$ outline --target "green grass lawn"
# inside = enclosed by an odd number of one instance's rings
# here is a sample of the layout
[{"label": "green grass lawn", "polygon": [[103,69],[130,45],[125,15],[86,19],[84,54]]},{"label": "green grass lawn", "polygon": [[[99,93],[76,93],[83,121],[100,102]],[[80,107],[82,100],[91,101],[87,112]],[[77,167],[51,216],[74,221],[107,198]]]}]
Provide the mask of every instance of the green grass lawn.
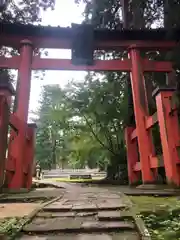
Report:
[{"label": "green grass lawn", "polygon": [[130,196],[130,198],[137,212],[146,213],[151,212],[164,211],[180,208],[180,199],[179,201],[177,197],[162,197],[136,196]]},{"label": "green grass lawn", "polygon": [[157,240],[176,240],[180,239],[180,199],[179,201],[177,197],[157,197],[137,196],[131,196],[130,198],[133,203],[136,213],[140,215],[143,219],[152,236],[152,239]]}]

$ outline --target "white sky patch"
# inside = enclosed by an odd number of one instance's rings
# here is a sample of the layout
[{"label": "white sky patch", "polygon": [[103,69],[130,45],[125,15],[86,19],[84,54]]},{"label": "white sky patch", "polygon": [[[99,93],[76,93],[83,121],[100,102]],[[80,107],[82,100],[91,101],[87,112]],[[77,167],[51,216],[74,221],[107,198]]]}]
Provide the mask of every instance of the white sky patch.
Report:
[{"label": "white sky patch", "polygon": [[[42,17],[42,25],[58,26],[65,27],[71,26],[71,23],[81,23],[83,19],[83,15],[82,14],[85,6],[84,4],[76,5],[73,0],[67,0],[63,1],[61,0],[57,0],[56,3],[55,10],[48,10],[41,13]],[[45,75],[44,80],[38,80],[32,76],[31,85],[31,91],[29,111],[29,118],[33,117],[32,116],[31,112],[36,111],[38,104],[39,98],[40,100],[41,89],[43,85],[52,84],[59,84],[62,88],[67,84],[69,80],[74,80],[76,81],[83,80],[87,72],[75,71],[46,71]],[[48,58],[56,58],[69,59],[71,58],[71,54],[70,50],[65,50],[55,49],[49,50],[48,48]]]}]

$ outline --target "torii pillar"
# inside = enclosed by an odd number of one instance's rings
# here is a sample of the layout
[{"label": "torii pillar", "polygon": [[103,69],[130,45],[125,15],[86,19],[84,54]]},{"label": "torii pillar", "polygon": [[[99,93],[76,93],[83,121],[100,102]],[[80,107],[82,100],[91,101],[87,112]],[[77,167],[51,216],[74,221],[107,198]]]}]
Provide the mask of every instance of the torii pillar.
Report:
[{"label": "torii pillar", "polygon": [[[25,155],[24,149],[27,149],[25,148],[27,125],[28,115],[29,103],[31,83],[31,69],[33,52],[33,48],[32,43],[28,40],[23,40],[21,43],[20,54],[21,58],[20,65],[18,71],[17,95],[15,100],[16,108],[14,112],[14,113],[22,123],[21,125],[21,129],[18,131],[18,135],[14,138],[14,142],[10,143],[9,154],[8,158],[13,156],[15,163],[15,171],[12,177],[11,181],[8,186],[8,188],[13,189],[19,189],[24,187],[23,184],[23,163]],[[13,129],[11,132],[11,136],[13,136]]]},{"label": "torii pillar", "polygon": [[[137,137],[139,150],[142,178],[143,184],[148,184],[157,182],[156,181],[156,175],[157,173],[151,169],[150,162],[150,155],[151,157],[153,151],[152,146],[152,137],[149,131],[146,130],[146,123],[145,121],[149,114],[148,113],[148,108],[147,95],[146,91],[145,82],[142,66],[142,59],[140,55],[140,51],[136,45],[132,45],[129,49],[130,56],[132,64],[131,76],[132,94],[133,96],[134,110],[136,126]],[[133,159],[137,161],[137,154],[136,156],[130,158]],[[133,160],[132,162],[132,166],[134,164]],[[133,147],[134,151],[136,150]]]},{"label": "torii pillar", "polygon": [[7,75],[1,74],[0,79],[0,189],[4,187],[5,180],[6,176],[6,155],[8,143],[8,129],[10,113],[11,101],[11,96],[15,94],[15,92],[12,85],[9,81],[9,79]]}]

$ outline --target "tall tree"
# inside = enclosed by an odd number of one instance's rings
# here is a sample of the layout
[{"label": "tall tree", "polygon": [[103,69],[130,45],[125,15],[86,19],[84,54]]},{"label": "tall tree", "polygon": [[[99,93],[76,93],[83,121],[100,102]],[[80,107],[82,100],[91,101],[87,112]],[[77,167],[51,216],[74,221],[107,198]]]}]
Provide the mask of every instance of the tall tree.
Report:
[{"label": "tall tree", "polygon": [[[127,95],[125,79],[125,75],[120,75],[116,73],[110,73],[107,75],[98,74],[100,75],[90,73],[86,77],[85,81],[81,83],[74,83],[70,92],[69,98],[71,99],[72,107],[76,112],[78,116],[83,118],[86,124],[87,128],[94,140],[95,144],[100,146],[102,152],[106,155],[103,158],[107,166],[107,158],[111,162],[108,173],[108,177],[115,179],[119,175],[119,171],[117,174],[117,169],[119,169],[121,173],[124,172],[124,178],[128,177],[127,176],[127,172],[123,170],[125,170],[126,161],[125,148],[124,140],[123,131],[125,124],[127,113]],[[88,144],[88,147],[91,147],[93,151],[93,145]]]},{"label": "tall tree", "polygon": [[[41,12],[44,11],[49,8],[54,9],[55,4],[55,0],[9,0],[7,1],[6,2],[6,7],[0,13],[0,21],[14,23],[32,24],[36,24],[41,22]],[[6,46],[1,46],[0,51],[0,56],[8,54],[13,55],[18,54],[18,50],[5,47]],[[6,69],[2,70],[1,68],[0,71],[2,71],[8,76],[11,81],[16,79],[12,79],[12,75],[10,71]],[[38,74],[35,75],[41,77],[42,77],[42,72],[40,75],[38,71]]]},{"label": "tall tree", "polygon": [[[87,117],[91,121],[90,115],[86,114],[86,118],[84,118],[84,110],[79,107],[79,101],[77,92],[83,93],[84,88],[82,89],[75,85],[71,85],[64,89],[59,88],[59,86],[45,86],[42,92],[42,96],[38,113],[39,118],[37,122],[38,126],[36,149],[36,156],[37,160],[43,168],[56,167],[53,165],[58,165],[63,168],[65,166],[76,168],[83,168],[87,166],[91,168],[99,167],[104,170],[107,164],[107,150],[105,150],[101,143],[97,141],[86,121]],[[84,97],[84,104],[86,103],[86,99]]]},{"label": "tall tree", "polygon": [[[87,1],[85,12],[85,21],[94,25],[95,28],[121,29],[124,25],[127,28],[139,28],[137,29],[156,27],[164,27],[168,29],[167,36],[172,34],[171,30],[173,26],[178,26],[177,16],[179,11],[179,7],[180,1],[157,0],[153,1],[149,0],[129,0],[123,1],[115,0],[105,1],[107,0],[99,1],[97,0]],[[111,73],[113,74],[101,73],[104,75],[99,78],[106,79],[107,82],[113,84],[114,88],[108,86],[109,91],[108,95],[105,91],[103,92],[106,96],[112,95],[112,101],[118,105],[121,110],[122,116],[122,122],[126,122],[126,117],[121,108],[126,101],[127,104],[127,96],[126,89],[130,87],[129,77],[128,74],[120,73]],[[109,122],[109,117],[112,121],[115,116],[119,117],[117,109],[116,109],[111,106],[112,113],[107,116],[105,115],[107,108],[103,106],[99,112],[98,107],[98,114],[94,114],[93,118],[99,125],[103,126],[104,118]],[[151,80],[152,84],[151,89],[156,86],[165,84],[165,74],[150,74],[146,76],[147,82]],[[124,89],[121,89],[122,93],[121,93],[124,97],[124,102],[116,102],[116,94],[115,89],[118,89],[117,84],[121,84],[116,79],[122,79],[124,75]],[[149,52],[147,57],[157,59],[164,59],[166,55],[157,53]],[[108,126],[107,121],[103,130],[103,143],[107,148],[107,138],[106,140]],[[121,162],[120,158],[116,157],[119,161],[111,160],[111,170],[116,172],[118,168],[114,167]],[[121,57],[126,52],[112,52],[109,55],[113,58]],[[102,52],[96,52],[96,55],[106,58],[108,56]],[[125,149],[123,145],[118,148],[118,152],[124,154]],[[99,99],[100,91],[97,86],[98,91],[94,93],[94,98]],[[109,131],[108,138],[109,136],[114,140],[113,132]],[[123,128],[119,128],[118,131],[121,136],[123,135]],[[134,121],[132,112],[130,114],[131,121],[127,121],[133,123]],[[154,112],[154,103],[152,100],[150,106]],[[128,99],[132,102],[132,99],[131,93],[130,91]],[[114,153],[109,149],[112,154],[110,159],[114,159]],[[126,16],[126,21],[124,24],[122,16]],[[88,91],[91,92],[92,86],[89,85]],[[99,129],[91,129],[97,133],[98,133]],[[108,146],[114,146],[110,140]],[[103,111],[104,115],[100,118],[101,111]],[[103,86],[103,80],[98,84]],[[114,77],[116,75],[119,77]],[[94,109],[96,109],[94,104]],[[132,103],[131,104],[132,109]]]},{"label": "tall tree", "polygon": [[[68,106],[66,101],[64,97],[64,94],[58,85],[48,85],[43,87],[42,95],[40,102],[40,107],[38,113],[39,117],[38,121],[37,148],[37,159],[43,167],[45,158],[49,163],[50,167],[56,166],[59,162],[63,163],[66,159],[65,159],[68,154],[65,154],[66,148],[65,149],[66,141],[66,131],[69,127],[68,119],[70,118],[71,114],[68,110],[67,106]],[[48,145],[47,149],[45,154],[44,150],[44,146]],[[44,136],[44,143],[43,141]]]},{"label": "tall tree", "polygon": [[41,17],[40,12],[49,8],[54,9],[55,4],[55,0],[9,0],[8,2],[7,0],[6,8],[0,14],[0,19],[7,22],[19,22],[27,24],[28,23],[36,23],[41,21]]}]

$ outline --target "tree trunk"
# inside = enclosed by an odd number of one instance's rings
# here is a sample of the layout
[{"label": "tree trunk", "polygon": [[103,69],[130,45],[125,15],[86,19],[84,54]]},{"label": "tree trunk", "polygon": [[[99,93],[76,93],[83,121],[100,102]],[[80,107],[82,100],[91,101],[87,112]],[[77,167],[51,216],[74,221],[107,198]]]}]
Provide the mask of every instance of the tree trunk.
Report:
[{"label": "tree trunk", "polygon": [[57,163],[56,158],[56,140],[55,140],[53,145],[52,152],[52,169],[56,169],[56,161]]},{"label": "tree trunk", "polygon": [[110,163],[107,168],[107,174],[106,179],[110,181],[112,180],[116,180],[117,181],[121,184],[126,184],[128,183],[127,166],[126,161],[126,157],[121,154],[117,155],[115,155],[111,156]]},{"label": "tree trunk", "polygon": [[134,112],[133,101],[132,90],[130,77],[128,75],[127,84],[128,100],[128,113],[127,126],[135,126],[135,119]]}]

